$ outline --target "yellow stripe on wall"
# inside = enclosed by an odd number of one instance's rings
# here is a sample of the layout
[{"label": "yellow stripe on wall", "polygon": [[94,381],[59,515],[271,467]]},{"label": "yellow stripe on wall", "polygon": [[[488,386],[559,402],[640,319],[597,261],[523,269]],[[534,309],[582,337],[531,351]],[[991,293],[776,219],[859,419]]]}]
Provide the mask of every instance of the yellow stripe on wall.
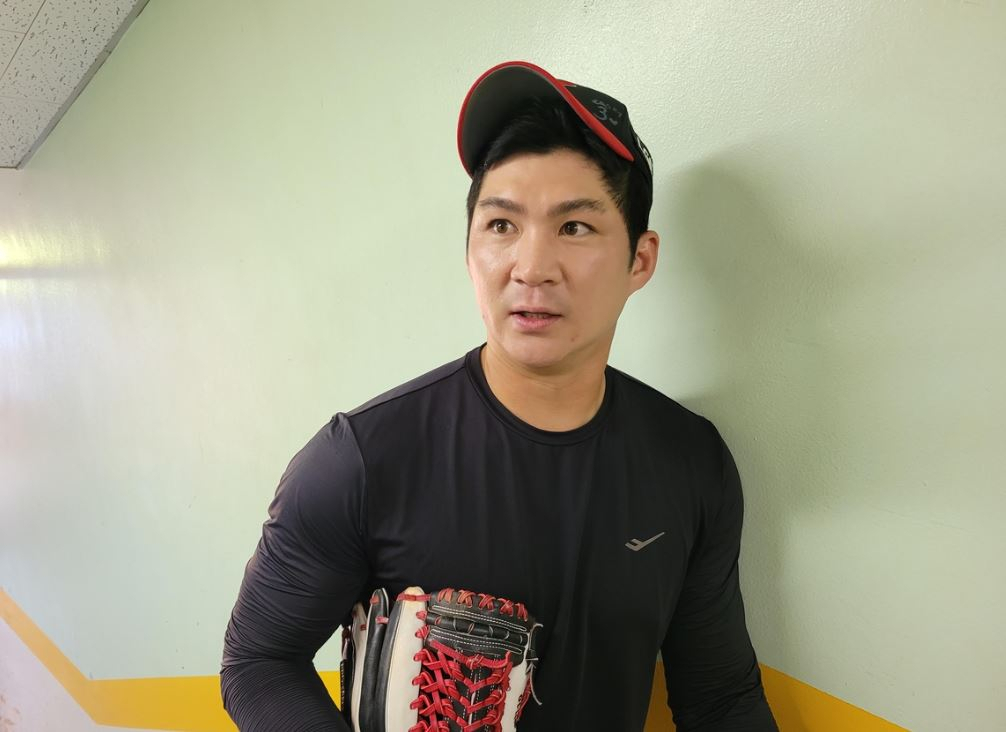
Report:
[{"label": "yellow stripe on wall", "polygon": [[[204,676],[89,680],[78,669],[4,591],[0,588],[0,616],[80,706],[96,723],[109,726],[194,732],[233,732],[235,727],[222,707],[218,675]],[[767,697],[782,732],[908,732],[902,728],[767,666],[761,667]],[[674,728],[666,702],[662,667],[658,663],[655,673],[649,714],[645,732],[671,732]],[[319,673],[332,697],[338,700],[340,687],[338,671]]]},{"label": "yellow stripe on wall", "polygon": [[[903,728],[765,665],[760,665],[766,695],[781,732],[909,732]],[[662,664],[658,663],[653,683],[653,688],[645,732],[671,732],[675,729],[666,702],[666,693]]]}]

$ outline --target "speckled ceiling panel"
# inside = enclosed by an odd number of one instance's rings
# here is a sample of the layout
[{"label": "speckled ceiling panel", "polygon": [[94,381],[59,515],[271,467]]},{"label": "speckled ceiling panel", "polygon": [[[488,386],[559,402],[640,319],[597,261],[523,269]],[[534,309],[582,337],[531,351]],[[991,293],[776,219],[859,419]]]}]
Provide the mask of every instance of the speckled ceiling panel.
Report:
[{"label": "speckled ceiling panel", "polygon": [[0,167],[14,167],[43,131],[58,110],[59,105],[39,101],[16,99],[2,99],[0,103]]},{"label": "speckled ceiling panel", "polygon": [[73,90],[114,35],[136,0],[47,0],[40,10],[18,51],[0,82],[0,96],[12,96],[57,103],[62,102]]},{"label": "speckled ceiling panel", "polygon": [[22,34],[8,31],[0,30],[0,74],[6,68],[13,56],[24,35]]},{"label": "speckled ceiling panel", "polygon": [[0,0],[0,166],[11,167],[21,163],[72,100],[74,94],[107,56],[110,46],[124,22],[131,19],[135,8],[142,7],[146,0]]},{"label": "speckled ceiling panel", "polygon": [[44,0],[0,0],[0,30],[14,31],[22,34],[26,32],[31,24]]}]

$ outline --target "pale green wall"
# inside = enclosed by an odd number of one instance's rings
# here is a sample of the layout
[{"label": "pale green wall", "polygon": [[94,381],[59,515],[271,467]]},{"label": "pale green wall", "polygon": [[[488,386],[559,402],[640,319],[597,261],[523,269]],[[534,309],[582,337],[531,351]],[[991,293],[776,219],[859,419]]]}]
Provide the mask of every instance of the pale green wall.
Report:
[{"label": "pale green wall", "polygon": [[[915,730],[992,730],[1006,717],[1005,449],[1006,294],[1002,285],[1006,223],[1006,9],[998,2],[729,3],[466,2],[378,3],[153,0],[24,171],[0,171],[0,584],[83,671],[96,678],[216,673],[225,623],[278,479],[291,455],[333,414],[464,352],[483,337],[463,266],[465,175],[457,162],[454,134],[458,105],[476,75],[501,60],[524,59],[622,98],[657,162],[653,225],[664,237],[658,275],[625,311],[612,362],[716,420],[734,449],[745,481],[748,509],[741,569],[751,631],[762,662]],[[335,653],[327,647],[318,663],[333,668]]]}]

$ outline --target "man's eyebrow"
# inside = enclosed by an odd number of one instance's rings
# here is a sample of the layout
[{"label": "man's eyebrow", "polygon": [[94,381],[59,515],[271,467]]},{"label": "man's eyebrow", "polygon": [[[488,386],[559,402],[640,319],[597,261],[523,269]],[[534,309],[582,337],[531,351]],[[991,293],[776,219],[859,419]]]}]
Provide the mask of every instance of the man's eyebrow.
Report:
[{"label": "man's eyebrow", "polygon": [[565,215],[574,211],[581,210],[590,210],[600,212],[604,212],[606,208],[603,202],[597,199],[579,198],[562,202],[553,207],[549,212],[550,217]]},{"label": "man's eyebrow", "polygon": [[[597,199],[585,198],[579,198],[561,202],[552,207],[548,213],[549,218],[568,214],[578,210],[591,210],[599,212],[605,212],[606,208],[603,202]],[[480,200],[477,204],[479,208],[495,207],[523,215],[527,213],[524,206],[507,198],[492,196]]]},{"label": "man's eyebrow", "polygon": [[491,196],[480,200],[478,203],[478,208],[501,208],[519,214],[525,214],[526,210],[523,206],[509,199],[500,197]]}]

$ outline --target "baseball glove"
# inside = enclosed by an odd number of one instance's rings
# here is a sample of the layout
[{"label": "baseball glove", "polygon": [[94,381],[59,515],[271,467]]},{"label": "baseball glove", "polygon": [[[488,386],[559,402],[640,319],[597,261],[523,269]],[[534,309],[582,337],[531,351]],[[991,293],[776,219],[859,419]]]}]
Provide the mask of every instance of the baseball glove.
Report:
[{"label": "baseball glove", "polygon": [[410,587],[398,596],[391,610],[385,589],[374,591],[368,609],[358,602],[352,612],[352,624],[344,628],[341,671],[341,710],[356,732],[513,732],[529,695],[533,695],[533,672],[536,664],[535,633],[539,627],[523,604],[484,594],[447,588],[434,594],[424,594],[420,587]]}]

